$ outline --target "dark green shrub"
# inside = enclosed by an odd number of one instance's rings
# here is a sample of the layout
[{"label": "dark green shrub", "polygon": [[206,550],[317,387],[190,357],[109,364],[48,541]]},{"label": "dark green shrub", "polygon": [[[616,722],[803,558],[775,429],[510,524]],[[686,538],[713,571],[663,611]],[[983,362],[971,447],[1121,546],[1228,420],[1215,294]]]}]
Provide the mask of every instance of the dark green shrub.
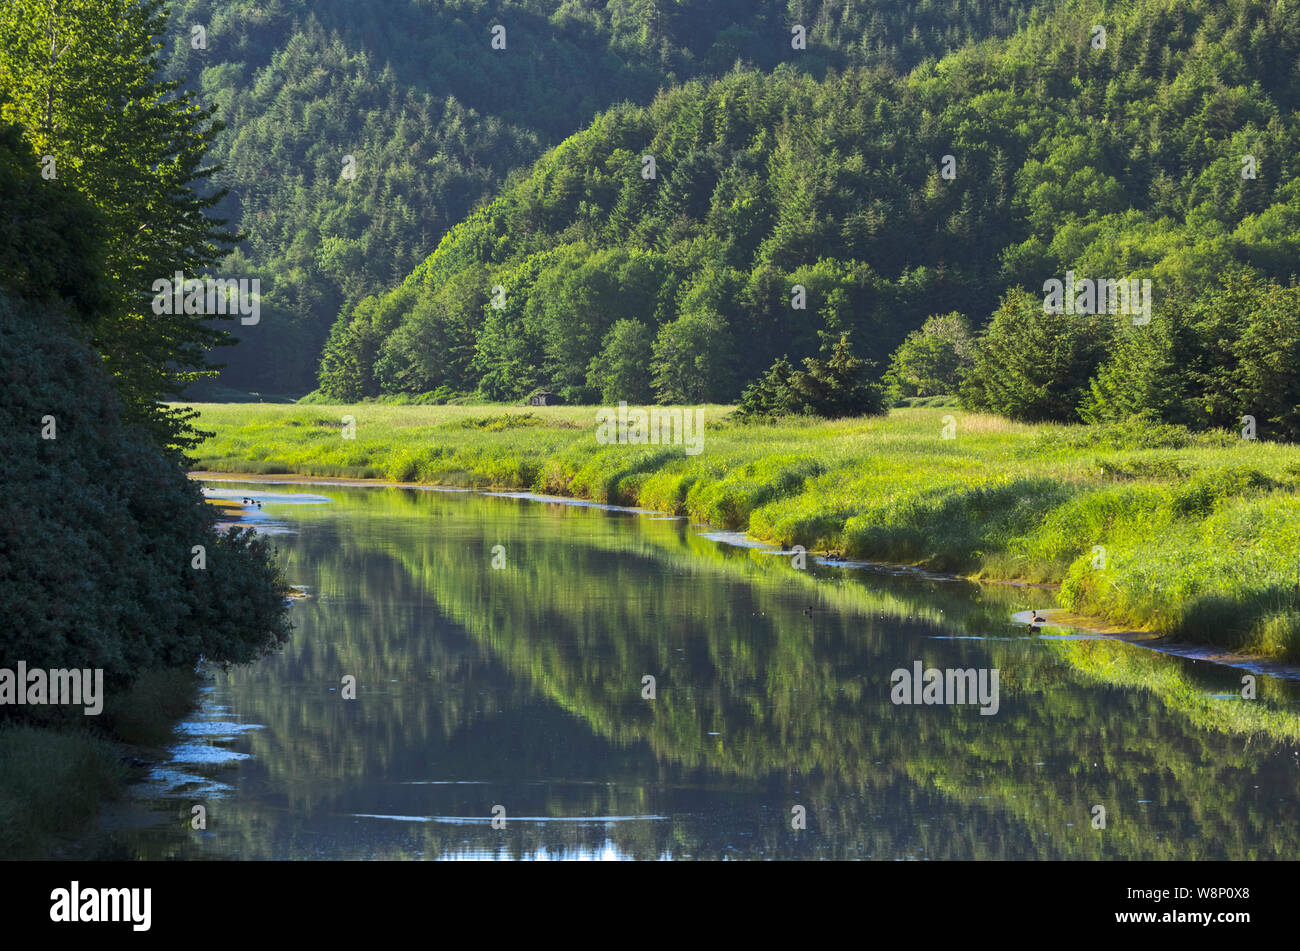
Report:
[{"label": "dark green shrub", "polygon": [[846,335],[842,335],[834,347],[829,359],[805,358],[803,370],[795,370],[784,357],[779,359],[762,379],[746,388],[736,413],[741,418],[760,418],[784,415],[808,415],[830,418],[881,414],[885,411],[882,387],[867,378],[871,364],[853,355]]}]

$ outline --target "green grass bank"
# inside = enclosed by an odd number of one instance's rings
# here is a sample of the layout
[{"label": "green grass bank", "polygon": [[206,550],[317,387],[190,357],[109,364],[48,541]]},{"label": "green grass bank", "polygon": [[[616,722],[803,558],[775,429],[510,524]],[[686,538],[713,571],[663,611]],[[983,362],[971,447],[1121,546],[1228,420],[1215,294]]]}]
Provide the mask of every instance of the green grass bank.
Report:
[{"label": "green grass bank", "polygon": [[196,452],[196,469],[220,472],[367,478],[434,484],[525,489],[681,514],[781,544],[986,578],[1058,583],[1057,605],[1107,622],[1284,661],[1300,661],[1300,447],[1244,440],[1232,432],[1192,434],[1174,427],[1138,423],[1101,427],[1020,424],[951,407],[908,407],[883,417],[748,425],[727,421],[728,407],[706,406],[702,451],[691,456],[681,446],[600,444],[594,407],[409,406],[365,403],[352,405],[197,404],[201,428],[215,432]]}]

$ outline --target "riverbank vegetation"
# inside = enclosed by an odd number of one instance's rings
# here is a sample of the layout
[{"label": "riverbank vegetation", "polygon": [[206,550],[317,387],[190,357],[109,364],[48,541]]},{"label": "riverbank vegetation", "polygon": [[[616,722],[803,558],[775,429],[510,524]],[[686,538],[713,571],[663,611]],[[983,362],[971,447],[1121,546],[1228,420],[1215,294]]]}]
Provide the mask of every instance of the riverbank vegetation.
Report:
[{"label": "riverbank vegetation", "polygon": [[[224,336],[211,321],[184,314],[158,315],[149,305],[154,280],[200,269],[216,259],[228,235],[206,213],[214,199],[198,195],[204,150],[213,132],[209,115],[156,76],[158,35],[166,29],[161,3],[127,0],[59,5],[16,0],[0,10],[0,220],[0,470],[0,592],[7,622],[0,631],[0,670],[83,670],[102,686],[103,713],[23,699],[26,684],[0,705],[0,855],[44,854],[56,840],[77,831],[123,780],[124,744],[161,744],[193,699],[196,664],[248,662],[283,643],[289,634],[284,581],[267,541],[245,531],[226,532],[184,470],[184,452],[198,441],[189,412],[162,401],[205,372],[205,351]],[[55,57],[47,49],[52,35],[67,39]],[[106,110],[103,102],[131,104]]]},{"label": "riverbank vegetation", "polygon": [[[978,577],[1060,583],[1058,605],[1121,625],[1290,661],[1300,657],[1300,447],[1246,440],[1234,431],[1194,433],[1168,424],[1032,425],[946,407],[894,409],[887,417],[745,423],[728,418],[727,407],[705,407],[704,452],[690,457],[677,445],[600,445],[595,438],[594,410],[581,407],[232,406],[199,405],[201,424],[217,433],[195,452],[199,468],[217,471],[388,479],[394,481],[525,489],[681,514],[781,544],[841,552],[847,557],[911,564]],[[354,438],[345,438],[345,415],[355,427]]]},{"label": "riverbank vegetation", "polygon": [[129,686],[110,692],[103,713],[92,722],[78,712],[37,714],[0,725],[0,854],[9,859],[49,856],[73,843],[98,812],[102,801],[117,798],[141,765],[161,756],[161,749],[173,736],[177,720],[195,705],[200,679],[193,669],[173,668],[140,672]]}]

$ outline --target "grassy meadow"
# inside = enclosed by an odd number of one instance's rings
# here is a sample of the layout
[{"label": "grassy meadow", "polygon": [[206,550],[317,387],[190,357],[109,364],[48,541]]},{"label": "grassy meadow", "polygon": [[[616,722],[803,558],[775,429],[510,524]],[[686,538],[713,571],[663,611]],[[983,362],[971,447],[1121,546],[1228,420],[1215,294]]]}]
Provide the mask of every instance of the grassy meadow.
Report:
[{"label": "grassy meadow", "polygon": [[[198,404],[200,428],[215,433],[195,452],[196,470],[354,478],[530,490],[677,513],[776,543],[987,578],[1059,583],[1058,606],[1116,624],[1281,660],[1300,661],[1300,447],[1245,440],[1232,431],[1195,434],[1162,425],[1073,426],[1020,424],[947,406],[898,408],[885,417],[749,425],[728,421],[729,406],[705,406],[703,450],[694,456],[673,445],[600,445],[594,407]],[[345,439],[345,417],[350,417],[356,436]]]}]

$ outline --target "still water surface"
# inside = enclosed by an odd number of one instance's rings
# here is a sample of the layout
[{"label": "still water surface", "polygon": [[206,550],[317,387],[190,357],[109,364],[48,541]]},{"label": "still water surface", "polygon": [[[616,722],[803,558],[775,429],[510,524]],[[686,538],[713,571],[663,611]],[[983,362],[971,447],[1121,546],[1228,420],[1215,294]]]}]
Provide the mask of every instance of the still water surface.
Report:
[{"label": "still water surface", "polygon": [[[1300,858],[1300,692],[1290,680],[1260,676],[1258,700],[1240,699],[1242,670],[1158,653],[1132,644],[1045,630],[1034,636],[1009,618],[1014,611],[1051,606],[1039,589],[949,581],[908,572],[809,563],[797,571],[790,556],[742,545],[686,520],[473,492],[210,482],[210,495],[262,500],[250,519],[273,536],[290,581],[310,593],[292,606],[296,632],[286,649],[252,666],[214,672],[162,762],[105,815],[91,853],[102,858],[360,859],[559,858],[771,859]],[[999,670],[998,712],[981,716],[978,706],[894,705],[890,673],[918,661],[926,667]],[[191,807],[207,808],[207,830],[190,829]],[[343,677],[356,677],[357,700],[343,699]],[[806,829],[791,828],[795,806],[804,808]],[[654,676],[655,699],[643,699],[644,677]],[[505,828],[492,825],[496,806],[504,807]],[[1105,808],[1105,829],[1094,828],[1097,805]]]}]

